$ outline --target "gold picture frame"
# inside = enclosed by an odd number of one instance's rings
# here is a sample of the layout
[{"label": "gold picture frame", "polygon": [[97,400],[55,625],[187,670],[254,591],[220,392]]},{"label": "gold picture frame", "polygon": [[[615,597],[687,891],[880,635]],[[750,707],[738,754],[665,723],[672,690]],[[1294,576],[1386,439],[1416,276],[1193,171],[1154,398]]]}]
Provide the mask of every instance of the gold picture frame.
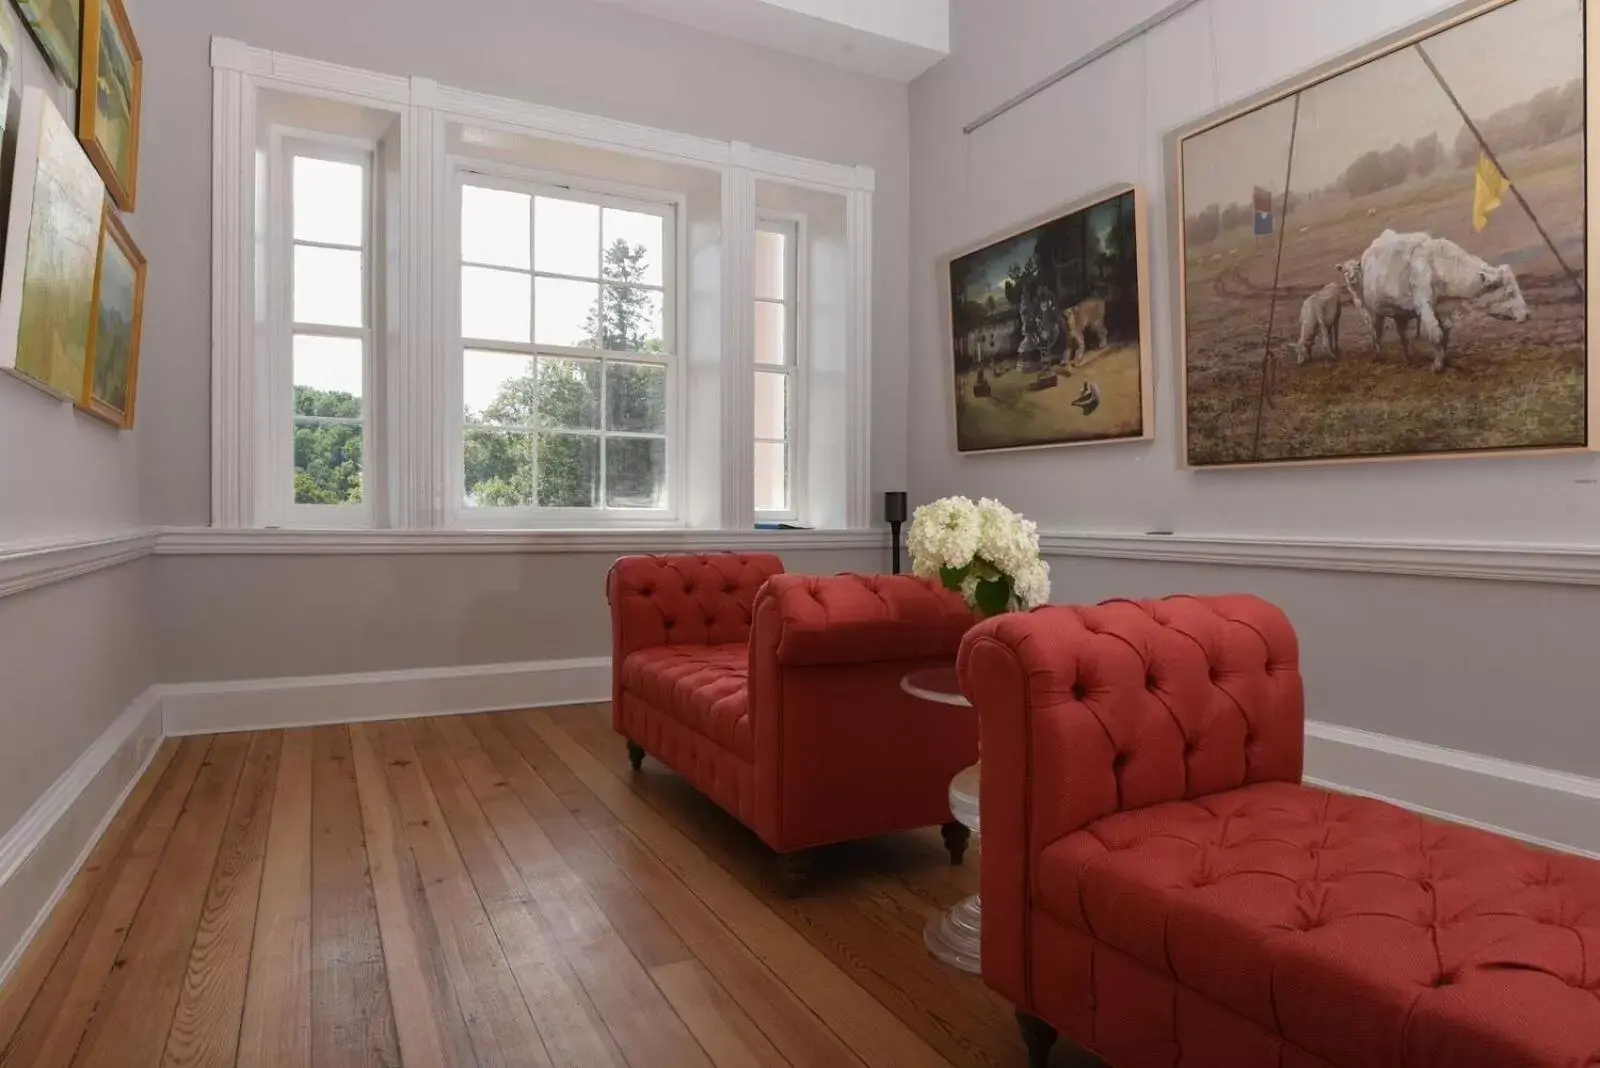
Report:
[{"label": "gold picture frame", "polygon": [[136,206],[142,99],[142,56],[122,0],[83,0],[83,63],[85,71],[79,91],[78,138],[104,180],[114,202],[124,212],[133,212]]},{"label": "gold picture frame", "polygon": [[120,429],[130,429],[134,426],[147,263],[111,202],[105,203],[95,274],[93,311],[90,325],[89,356],[86,362],[82,391],[77,408]]},{"label": "gold picture frame", "polygon": [[[1167,137],[1169,217],[1184,466],[1205,469],[1578,453],[1600,448],[1600,350],[1595,343],[1600,306],[1585,296],[1600,250],[1594,237],[1600,178],[1583,164],[1600,122],[1594,54],[1583,42],[1600,40],[1600,4],[1557,0],[1469,0],[1176,130]],[[1477,306],[1471,296],[1401,307],[1366,268],[1410,238],[1426,238],[1445,252],[1521,280]],[[1341,302],[1344,340],[1307,308],[1320,294]],[[1528,141],[1501,132],[1536,111],[1546,136]],[[1520,54],[1544,38],[1554,42],[1541,62],[1521,62]],[[1523,411],[1539,413],[1550,425],[1517,423]],[[1471,388],[1485,391],[1482,405],[1468,403]],[[1352,108],[1363,93],[1383,103]],[[1369,117],[1364,123],[1345,121],[1345,110]],[[1433,359],[1413,366],[1413,348]]]},{"label": "gold picture frame", "polygon": [[964,455],[1049,448],[1151,441],[1155,435],[1154,391],[1146,199],[1142,186],[1119,182],[941,257],[936,265],[941,311],[942,348],[957,452]]}]

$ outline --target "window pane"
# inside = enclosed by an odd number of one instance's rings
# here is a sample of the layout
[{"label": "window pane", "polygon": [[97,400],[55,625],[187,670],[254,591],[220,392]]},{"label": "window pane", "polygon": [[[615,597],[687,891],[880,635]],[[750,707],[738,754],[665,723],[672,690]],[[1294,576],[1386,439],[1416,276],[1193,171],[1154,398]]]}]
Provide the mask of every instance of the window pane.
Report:
[{"label": "window pane", "polygon": [[606,438],[606,466],[607,506],[618,508],[658,508],[664,505],[666,441],[658,438]]},{"label": "window pane", "polygon": [[537,503],[543,507],[593,508],[599,504],[599,466],[601,439],[594,435],[583,436],[554,433],[539,434],[538,451],[538,486]]},{"label": "window pane", "polygon": [[462,259],[468,262],[527,270],[531,268],[530,231],[531,197],[525,194],[465,185],[462,190]]},{"label": "window pane", "polygon": [[463,396],[465,423],[528,427],[533,426],[534,396],[533,358],[517,354],[469,350],[463,354]]},{"label": "window pane", "polygon": [[662,292],[652,290],[608,285],[605,290],[603,312],[603,347],[613,351],[638,352],[658,354],[666,351],[663,341],[664,323]]},{"label": "window pane", "polygon": [[569,429],[600,429],[601,366],[600,361],[542,358],[539,362],[538,413],[541,426]]},{"label": "window pane", "polygon": [[297,335],[293,341],[293,379],[296,415],[361,419],[364,378],[363,343],[358,339]]},{"label": "window pane", "polygon": [[536,343],[574,347],[597,347],[599,333],[598,310],[599,286],[595,283],[540,277],[535,279],[536,301]]},{"label": "window pane", "polygon": [[755,380],[755,437],[767,439],[785,439],[787,435],[787,397],[788,375],[780,372],[757,372]]},{"label": "window pane", "polygon": [[295,321],[299,323],[360,328],[364,320],[362,252],[297,245],[294,250],[293,300]]},{"label": "window pane", "polygon": [[666,370],[663,366],[625,363],[609,363],[607,367],[607,430],[664,434],[666,430]]},{"label": "window pane", "polygon": [[755,235],[755,296],[762,299],[782,301],[787,298],[787,238],[784,234],[758,230]]},{"label": "window pane", "polygon": [[759,364],[779,365],[787,363],[786,309],[784,305],[757,301],[755,309],[755,362]]},{"label": "window pane", "polygon": [[755,506],[758,511],[771,512],[783,512],[788,510],[788,489],[787,446],[782,444],[757,442],[755,446]]},{"label": "window pane", "polygon": [[534,461],[531,435],[491,430],[467,430],[464,439],[465,502],[468,507],[525,507],[533,504]]},{"label": "window pane", "polygon": [[462,267],[461,311],[463,337],[525,343],[530,341],[530,276],[522,273],[478,267]]},{"label": "window pane", "polygon": [[296,156],[293,161],[293,239],[298,240],[360,247],[364,244],[365,186],[363,169],[360,165]]},{"label": "window pane", "polygon": [[592,278],[599,278],[600,208],[595,205],[539,196],[535,201],[534,264],[538,271]]},{"label": "window pane", "polygon": [[362,427],[358,424],[327,424],[296,419],[293,442],[295,503],[315,505],[358,504],[362,499]]},{"label": "window pane", "polygon": [[603,210],[603,240],[605,248],[603,270],[605,280],[634,284],[662,285],[664,258],[664,221],[660,216],[608,208]]}]

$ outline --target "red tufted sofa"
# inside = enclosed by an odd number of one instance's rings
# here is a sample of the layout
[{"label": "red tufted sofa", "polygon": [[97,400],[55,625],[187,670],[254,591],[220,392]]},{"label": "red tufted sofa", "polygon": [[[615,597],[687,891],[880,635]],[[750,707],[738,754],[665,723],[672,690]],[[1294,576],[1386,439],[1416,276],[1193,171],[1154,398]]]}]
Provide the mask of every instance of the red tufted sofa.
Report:
[{"label": "red tufted sofa", "polygon": [[887,832],[944,823],[953,860],[959,863],[967,833],[951,820],[947,794],[951,777],[976,760],[978,724],[972,711],[922,702],[901,691],[900,681],[908,671],[951,663],[973,618],[958,596],[913,577],[786,575],[777,556],[728,554],[623,557],[609,571],[608,593],[613,625],[613,720],[638,768],[645,751],[657,757],[749,827],[779,854],[792,891],[803,881],[807,848]]},{"label": "red tufted sofa", "polygon": [[1057,1028],[1118,1068],[1165,1066],[1236,1068],[1519,1068],[1600,1065],[1600,863],[1539,850],[1473,829],[1430,821],[1388,804],[1302,787],[1303,707],[1296,635],[1279,609],[1250,596],[1048,608],[983,622],[965,638],[958,663],[963,686],[981,712],[983,737],[983,973],[989,984],[1014,1002],[1036,1066],[1045,1064]]}]

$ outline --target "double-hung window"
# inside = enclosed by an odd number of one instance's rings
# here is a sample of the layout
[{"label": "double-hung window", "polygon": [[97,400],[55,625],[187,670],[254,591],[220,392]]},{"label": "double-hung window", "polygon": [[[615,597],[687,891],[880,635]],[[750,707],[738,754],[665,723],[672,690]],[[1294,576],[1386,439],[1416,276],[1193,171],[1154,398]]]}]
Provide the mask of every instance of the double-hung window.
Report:
[{"label": "double-hung window", "polygon": [[569,522],[670,518],[677,367],[676,206],[463,171],[460,182],[461,503],[467,522],[548,518]]},{"label": "double-hung window", "polygon": [[282,138],[273,158],[283,208],[276,250],[286,269],[277,273],[283,284],[278,296],[287,313],[274,319],[288,327],[280,335],[269,371],[272,465],[277,491],[272,494],[278,520],[330,526],[366,524],[371,514],[365,460],[372,452],[373,305],[371,279],[372,228],[371,151],[338,143]]},{"label": "double-hung window", "polygon": [[799,287],[800,222],[792,218],[764,217],[758,220],[755,236],[754,307],[755,339],[754,499],[758,520],[794,520],[799,518],[799,447],[796,440],[802,384],[800,361],[801,336]]}]

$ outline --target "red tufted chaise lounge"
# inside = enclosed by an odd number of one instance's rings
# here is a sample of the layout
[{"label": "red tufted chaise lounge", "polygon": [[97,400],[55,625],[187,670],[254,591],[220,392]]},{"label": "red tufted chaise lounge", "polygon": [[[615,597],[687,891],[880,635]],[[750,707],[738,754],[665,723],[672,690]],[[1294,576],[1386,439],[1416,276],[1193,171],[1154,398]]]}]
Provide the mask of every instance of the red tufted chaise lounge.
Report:
[{"label": "red tufted chaise lounge", "polygon": [[1428,820],[1388,804],[1302,787],[1303,704],[1296,635],[1279,609],[1250,596],[1050,608],[983,622],[962,643],[959,674],[983,718],[983,974],[989,984],[1014,1002],[1036,1065],[1043,1065],[1058,1029],[1117,1068],[1326,1068],[1517,1068],[1600,1065],[1600,863],[1542,851],[1488,833]]},{"label": "red tufted chaise lounge", "polygon": [[778,853],[790,892],[800,887],[810,846],[943,823],[953,862],[960,863],[968,832],[952,821],[947,795],[951,777],[977,759],[978,719],[968,710],[922,702],[901,691],[900,681],[908,671],[951,663],[973,618],[958,596],[913,577],[786,575],[777,556],[728,554],[623,557],[610,571],[607,588],[613,623],[613,720],[637,768],[648,751],[752,829]]}]

